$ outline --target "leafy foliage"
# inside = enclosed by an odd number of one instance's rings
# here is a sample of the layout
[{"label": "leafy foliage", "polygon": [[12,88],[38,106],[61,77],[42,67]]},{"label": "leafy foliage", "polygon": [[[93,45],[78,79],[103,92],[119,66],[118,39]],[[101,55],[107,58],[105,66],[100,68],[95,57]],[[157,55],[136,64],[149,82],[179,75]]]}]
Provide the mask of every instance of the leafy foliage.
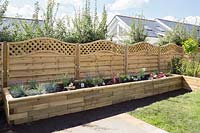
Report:
[{"label": "leafy foliage", "polygon": [[185,54],[188,54],[188,57],[182,59],[178,58],[174,58],[172,59],[170,65],[171,63],[171,72],[177,74],[181,74],[189,76],[193,76],[196,77],[200,75],[200,54],[197,53],[197,50],[198,46],[196,41],[190,38],[189,39],[183,42],[183,46],[182,46],[184,50]]},{"label": "leafy foliage", "polygon": [[94,86],[98,86],[98,85],[103,83],[103,79],[99,77],[95,78],[94,78],[92,82],[93,87]]},{"label": "leafy foliage", "polygon": [[[66,42],[77,43],[84,43],[107,38],[106,37],[107,27],[106,25],[107,17],[105,6],[104,6],[102,14],[102,20],[99,21],[97,14],[97,8],[95,7],[94,17],[92,14],[91,16],[90,4],[90,0],[86,0],[85,6],[82,11],[76,13],[74,18],[68,18],[70,17],[57,19],[57,12],[59,8],[59,4],[54,1],[56,0],[48,0],[47,3],[46,9],[43,15],[43,24],[40,23],[38,14],[40,10],[39,6],[39,2],[34,3],[35,9],[33,15],[33,20],[35,20],[30,23],[26,23],[25,21],[20,21],[20,23],[15,23],[11,25],[10,26],[11,31],[8,31],[8,28],[4,28],[2,33],[1,41],[18,41],[39,37],[49,37],[58,39]],[[95,5],[97,5],[97,1],[95,1]]]},{"label": "leafy foliage", "polygon": [[54,81],[49,82],[51,83],[47,83],[42,86],[46,89],[45,90],[47,93],[51,93],[56,92],[56,82]]},{"label": "leafy foliage", "polygon": [[170,65],[170,72],[174,74],[181,74],[182,61],[181,58],[177,57],[173,57],[169,65]]},{"label": "leafy foliage", "polygon": [[24,92],[26,96],[31,96],[35,95],[44,94],[45,92],[43,88],[37,87],[39,88],[33,89],[26,89]]},{"label": "leafy foliage", "polygon": [[164,37],[159,37],[159,43],[160,45],[164,45],[170,43],[174,43],[180,46],[182,46],[185,41],[191,38],[192,39],[198,43],[199,46],[200,44],[200,38],[197,34],[197,27],[193,26],[192,31],[188,31],[184,26],[183,24],[185,23],[179,23],[171,30],[169,30],[166,32]]},{"label": "leafy foliage", "polygon": [[183,43],[186,39],[187,41],[188,36],[189,36],[186,31],[186,30],[182,24],[177,24],[173,29],[166,32],[164,37],[160,37],[159,43],[161,44],[159,45],[162,45],[170,43],[174,43],[180,46],[182,46],[182,41]]},{"label": "leafy foliage", "polygon": [[144,79],[145,75],[145,70],[144,69],[140,69],[139,73],[137,75],[137,79],[140,80]]},{"label": "leafy foliage", "polygon": [[32,80],[28,81],[28,88],[31,89],[36,89],[40,86],[39,85],[36,80]]},{"label": "leafy foliage", "polygon": [[126,81],[130,80],[130,75],[122,74],[120,76],[119,74],[119,78],[120,82],[128,82]]},{"label": "leafy foliage", "polygon": [[67,87],[69,85],[70,81],[67,74],[64,74],[62,79],[62,83],[64,87]]},{"label": "leafy foliage", "polygon": [[106,37],[107,28],[106,23],[107,19],[107,15],[106,11],[105,6],[104,6],[102,14],[102,20],[99,22],[97,15],[97,11],[96,9],[94,14],[95,14],[94,18],[92,18],[90,8],[90,1],[88,0],[86,0],[85,7],[80,13],[76,14],[76,15],[74,19],[72,19],[73,26],[72,35],[70,39],[76,42],[77,43],[84,43],[93,41],[103,39],[107,38]]},{"label": "leafy foliage", "polygon": [[184,59],[182,61],[181,73],[184,75],[196,77],[200,75],[200,55],[198,54],[194,56],[192,60],[188,60]]},{"label": "leafy foliage", "polygon": [[[8,4],[8,0],[0,0],[0,25],[2,25],[2,18],[4,15],[7,9]],[[6,26],[2,26],[2,30],[0,32],[0,41],[9,40],[8,35],[9,35],[9,31],[7,29],[9,28]]]},{"label": "leafy foliage", "polygon": [[182,46],[185,53],[187,54],[191,54],[196,52],[198,47],[198,45],[196,41],[191,38],[187,39],[186,41],[184,41]]},{"label": "leafy foliage", "polygon": [[0,0],[0,24],[2,24],[2,18],[4,15],[7,9],[8,4],[8,0]]},{"label": "leafy foliage", "polygon": [[14,98],[23,97],[21,96],[26,96],[24,86],[20,84],[16,84],[16,85],[11,86],[9,90],[11,94]]},{"label": "leafy foliage", "polygon": [[145,32],[144,26],[142,22],[142,18],[139,18],[137,22],[134,20],[132,20],[131,29],[129,33],[129,38],[131,39],[127,41],[127,43],[132,44],[139,42],[145,41],[145,40],[147,36],[147,34]]}]

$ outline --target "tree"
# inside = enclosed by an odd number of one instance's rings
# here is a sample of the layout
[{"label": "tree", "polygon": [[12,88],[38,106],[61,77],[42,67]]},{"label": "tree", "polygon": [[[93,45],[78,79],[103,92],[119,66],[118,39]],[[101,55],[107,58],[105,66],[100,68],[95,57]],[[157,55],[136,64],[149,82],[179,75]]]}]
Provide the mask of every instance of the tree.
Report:
[{"label": "tree", "polygon": [[2,27],[1,31],[0,32],[0,40],[1,42],[5,40],[9,39],[9,34],[8,27],[6,26],[2,26],[2,19],[7,9],[8,3],[8,1],[6,0],[0,0],[0,24]]},{"label": "tree", "polygon": [[199,42],[199,38],[197,34],[197,29],[194,25],[191,32],[186,29],[183,24],[184,23],[179,23],[171,30],[166,32],[164,37],[160,37],[159,43],[161,44],[159,45],[164,45],[170,43],[174,43],[180,46],[182,46],[184,41],[185,41],[190,38],[191,38],[196,41]]},{"label": "tree", "polygon": [[102,15],[102,19],[97,30],[97,37],[98,35],[97,39],[105,39],[106,38],[107,28],[106,21],[107,23],[107,13],[105,8],[105,4],[103,10]]},{"label": "tree", "polygon": [[140,18],[142,17],[138,18],[137,23],[134,19],[132,20],[131,29],[129,33],[128,32],[129,37],[129,41],[128,39],[127,43],[132,44],[143,41],[145,41],[145,40],[147,36],[147,34],[145,32],[144,26],[142,22],[142,18]]},{"label": "tree", "polygon": [[8,3],[8,1],[6,0],[0,0],[0,24],[2,24],[2,18],[4,15],[7,9]]},{"label": "tree", "polygon": [[[97,40],[104,39],[105,39],[107,30],[106,22],[107,20],[107,15],[106,11],[105,6],[104,6],[102,14],[102,19],[103,20],[99,21],[97,15],[96,0],[95,3],[95,8],[94,17],[91,16],[90,4],[90,0],[86,0],[85,6],[84,7],[82,11],[75,14],[75,18],[72,20],[73,24],[73,34],[75,39],[71,39],[73,40],[77,40],[74,42],[81,43],[85,43]],[[93,18],[95,19],[92,19]]]},{"label": "tree", "polygon": [[45,12],[43,14],[43,24],[40,23],[39,18],[39,13],[40,9],[39,6],[39,2],[37,2],[33,5],[35,6],[33,16],[33,20],[30,24],[25,21],[20,21],[20,23],[14,23],[12,26],[11,31],[7,31],[3,33],[7,35],[9,32],[9,38],[6,38],[5,41],[19,41],[33,38],[38,37],[49,37],[58,39],[64,41],[74,43],[85,43],[101,39],[105,39],[107,30],[106,24],[107,18],[107,14],[104,6],[102,14],[102,19],[100,22],[97,15],[97,1],[95,0],[95,7],[94,16],[90,15],[92,14],[90,8],[90,0],[86,0],[85,6],[84,7],[81,12],[76,13],[74,18],[72,19],[67,18],[67,19],[61,18],[63,19],[57,19],[57,13],[59,8],[59,4],[54,1],[56,0],[48,0]]}]

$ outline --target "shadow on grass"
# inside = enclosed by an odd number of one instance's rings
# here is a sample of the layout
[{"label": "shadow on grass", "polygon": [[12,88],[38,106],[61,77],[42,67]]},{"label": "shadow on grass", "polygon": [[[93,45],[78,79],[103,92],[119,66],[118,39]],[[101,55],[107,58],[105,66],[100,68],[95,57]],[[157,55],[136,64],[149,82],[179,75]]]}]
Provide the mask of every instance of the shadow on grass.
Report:
[{"label": "shadow on grass", "polygon": [[[130,101],[118,104],[91,110],[82,112],[65,115],[38,121],[26,124],[25,124],[9,127],[9,129],[4,129],[4,132],[13,133],[46,133],[63,130],[66,129],[77,126],[89,123],[98,120],[116,115],[134,110],[140,107],[143,107],[151,104],[155,102],[170,98],[171,97],[175,97],[189,92],[189,91],[182,89],[180,90],[174,91],[162,94],[141,99],[135,100]],[[1,114],[0,119],[0,124],[4,125],[5,121],[2,117],[2,112]],[[0,128],[0,132],[3,131]]]}]

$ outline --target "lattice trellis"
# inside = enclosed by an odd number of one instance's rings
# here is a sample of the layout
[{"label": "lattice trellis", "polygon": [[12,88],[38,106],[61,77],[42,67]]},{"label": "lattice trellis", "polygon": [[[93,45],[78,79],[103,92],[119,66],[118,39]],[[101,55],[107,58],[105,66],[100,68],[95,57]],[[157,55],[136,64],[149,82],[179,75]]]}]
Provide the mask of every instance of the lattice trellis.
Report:
[{"label": "lattice trellis", "polygon": [[175,44],[169,44],[165,46],[162,46],[160,50],[161,50],[161,53],[162,55],[172,53],[172,52],[181,54],[182,52],[183,54],[183,50],[182,47],[178,46]]},{"label": "lattice trellis", "polygon": [[49,51],[54,52],[59,54],[70,55],[75,55],[75,51],[76,47],[74,44],[71,44],[59,41],[55,39],[45,38],[39,38],[37,39],[33,39],[25,41],[12,43],[8,43],[9,45],[9,55],[12,56],[16,56],[28,54],[36,52]]},{"label": "lattice trellis", "polygon": [[92,53],[104,51],[113,52],[117,54],[124,54],[124,49],[125,51],[124,47],[125,49],[124,45],[121,45],[115,44],[109,41],[97,41],[95,42],[94,42],[86,44],[81,44],[80,47],[80,55],[85,55],[92,54]]},{"label": "lattice trellis", "polygon": [[128,48],[128,52],[131,54],[138,53],[136,54],[141,53],[156,54],[158,54],[158,50],[159,50],[158,46],[154,46],[148,43],[147,43],[141,42],[143,43],[139,43],[132,45],[131,44]]}]

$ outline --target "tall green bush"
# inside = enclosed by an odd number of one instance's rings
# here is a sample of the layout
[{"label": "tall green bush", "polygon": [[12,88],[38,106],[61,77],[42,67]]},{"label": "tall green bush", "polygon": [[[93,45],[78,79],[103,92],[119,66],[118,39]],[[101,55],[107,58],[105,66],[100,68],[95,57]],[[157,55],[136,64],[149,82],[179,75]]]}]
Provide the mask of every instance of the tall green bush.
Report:
[{"label": "tall green bush", "polygon": [[[95,6],[94,18],[93,16],[92,18],[90,6],[90,2],[91,1],[87,0],[86,1],[84,9],[81,12],[77,13],[74,19],[72,19],[73,24],[73,28],[72,32],[73,36],[71,36],[72,38],[69,38],[78,43],[84,43],[93,41],[103,39],[107,38],[106,37],[107,28],[106,24],[107,18],[107,13],[105,7],[106,6],[104,6],[102,14],[102,19],[100,22],[97,16],[97,11]],[[75,39],[72,39],[73,37]],[[95,2],[97,2],[96,0]]]},{"label": "tall green bush", "polygon": [[197,51],[198,47],[197,43],[194,39],[190,38],[189,39],[183,42],[183,47],[182,45],[184,52],[187,56],[181,60],[178,58],[174,58],[172,59],[170,65],[171,63],[171,71],[172,73],[181,74],[189,76],[193,76],[195,77],[200,76],[200,55]]},{"label": "tall green bush", "polygon": [[182,42],[184,42],[189,36],[189,35],[186,31],[186,30],[183,25],[184,24],[177,24],[173,29],[166,32],[164,37],[159,37],[159,43],[160,45],[164,45],[170,43],[174,43],[180,46],[182,46]]},{"label": "tall green bush", "polygon": [[90,8],[90,0],[86,0],[85,6],[84,7],[81,12],[76,13],[75,17],[70,19],[69,16],[67,19],[61,18],[63,19],[57,19],[57,13],[59,9],[59,4],[54,1],[56,0],[48,0],[47,3],[46,9],[43,15],[43,24],[39,24],[39,17],[38,15],[40,10],[39,6],[39,2],[34,3],[35,9],[33,15],[33,20],[35,20],[30,23],[26,23],[25,21],[20,21],[20,23],[16,23],[10,26],[12,27],[10,31],[9,32],[7,27],[2,33],[5,37],[0,40],[5,41],[18,41],[39,37],[49,37],[58,39],[66,42],[77,43],[85,43],[106,38],[107,27],[106,25],[107,17],[107,13],[104,5],[102,15],[102,19],[100,20],[98,19],[97,12],[97,1],[95,0],[95,8],[94,15],[92,15]]},{"label": "tall green bush", "polygon": [[159,37],[159,43],[160,45],[164,45],[170,43],[174,43],[180,46],[182,46],[184,41],[185,41],[190,38],[196,41],[197,41],[197,42],[200,47],[200,38],[197,33],[197,27],[193,26],[191,31],[189,31],[185,28],[183,23],[178,23],[173,29],[166,32],[164,37]]},{"label": "tall green bush", "polygon": [[185,53],[191,55],[191,54],[195,54],[197,51],[198,46],[197,41],[193,40],[195,39],[190,38],[189,39],[185,41],[181,44],[184,44],[182,46]]},{"label": "tall green bush", "polygon": [[0,32],[0,40],[1,42],[10,38],[7,36],[9,35],[9,31],[7,29],[9,28],[6,26],[1,25],[3,24],[2,19],[7,9],[8,4],[8,0],[0,0],[0,25],[2,28]]},{"label": "tall green bush", "polygon": [[129,38],[128,42],[127,40],[126,43],[133,44],[139,42],[145,41],[145,40],[147,36],[147,33],[146,35],[144,27],[141,16],[137,21],[137,23],[134,19],[132,20],[131,29],[129,33],[128,32]]}]

